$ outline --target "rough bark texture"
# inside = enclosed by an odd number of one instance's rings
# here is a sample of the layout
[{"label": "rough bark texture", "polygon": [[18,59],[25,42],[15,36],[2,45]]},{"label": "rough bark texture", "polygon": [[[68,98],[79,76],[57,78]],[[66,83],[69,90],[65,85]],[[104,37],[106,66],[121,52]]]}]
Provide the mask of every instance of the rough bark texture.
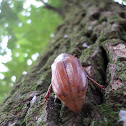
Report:
[{"label": "rough bark texture", "polygon": [[[64,12],[65,18],[62,24],[58,27],[56,31],[55,36],[48,47],[28,73],[27,75],[21,77],[11,92],[9,98],[8,96],[0,107],[0,126],[42,126],[85,126],[91,125],[92,126],[115,126],[122,125],[116,122],[119,120],[118,114],[120,110],[126,108],[126,41],[126,8],[123,6],[108,0],[103,1],[101,0],[63,0],[62,12]],[[50,67],[57,55],[64,52],[72,54],[79,58],[82,64],[88,71],[91,77],[95,79],[99,84],[105,85],[106,89],[105,93],[102,92],[89,82],[88,90],[86,96],[86,100],[80,113],[76,114],[72,112],[66,107],[58,100],[54,101],[54,95],[53,90],[51,93],[47,103],[41,106],[44,100],[43,98],[50,84],[51,80],[51,67]]]}]

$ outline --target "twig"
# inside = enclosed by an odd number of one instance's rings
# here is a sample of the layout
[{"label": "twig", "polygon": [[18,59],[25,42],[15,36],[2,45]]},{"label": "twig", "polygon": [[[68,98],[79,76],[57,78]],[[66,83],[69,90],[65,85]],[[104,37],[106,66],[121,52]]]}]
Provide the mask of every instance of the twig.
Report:
[{"label": "twig", "polygon": [[45,6],[43,7],[53,11],[57,13],[58,15],[63,17],[63,15],[61,9],[57,8],[52,6],[47,3],[44,2],[44,0],[41,1],[44,3]]}]

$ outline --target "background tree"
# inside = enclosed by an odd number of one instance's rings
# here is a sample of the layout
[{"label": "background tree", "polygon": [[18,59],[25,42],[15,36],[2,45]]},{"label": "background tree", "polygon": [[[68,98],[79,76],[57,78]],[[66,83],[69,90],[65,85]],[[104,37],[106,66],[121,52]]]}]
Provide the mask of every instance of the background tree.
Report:
[{"label": "background tree", "polygon": [[[54,125],[70,126],[77,125],[85,126],[89,125],[96,126],[120,125],[116,122],[119,120],[118,115],[119,111],[126,107],[126,87],[125,85],[126,81],[125,76],[126,78],[126,42],[125,44],[126,39],[125,35],[126,31],[126,9],[124,5],[120,5],[110,0],[103,1],[99,0],[93,1],[95,0],[63,0],[60,8],[60,12],[64,18],[63,23],[57,27],[54,37],[49,44],[47,48],[27,74],[22,76],[16,83],[9,96],[6,98],[1,106],[0,121],[0,125],[4,126],[9,125],[19,125],[23,126],[39,125],[37,126],[45,125],[56,126]],[[42,106],[44,95],[45,95],[51,80],[51,69],[50,67],[57,55],[63,52],[73,54],[77,56],[85,69],[87,69],[91,77],[95,79],[99,83],[106,86],[107,91],[103,93],[95,87],[89,82],[88,90],[86,95],[86,99],[85,103],[81,112],[76,114],[72,112],[59,101],[57,100],[54,104],[54,93],[52,92],[49,99],[47,103]]]},{"label": "background tree", "polygon": [[[43,50],[47,44],[50,39],[51,34],[53,37],[53,33],[56,27],[61,21],[61,17],[60,17],[55,13],[47,9],[45,9],[44,3],[41,1],[35,2],[37,1],[22,1],[24,0],[19,1],[11,0],[13,1],[8,0],[4,0],[1,2],[0,11],[1,9],[0,18],[1,16],[0,25],[1,28],[0,33],[1,41],[0,45],[1,51],[0,64],[1,62],[5,65],[3,67],[2,63],[0,69],[1,74],[0,75],[1,80],[0,81],[0,102],[6,94],[13,86],[15,82],[15,80],[18,80],[21,75],[27,73],[27,71],[31,65],[36,59]],[[50,0],[48,2],[50,5],[59,6],[59,2],[58,0],[54,0],[53,2]]]}]

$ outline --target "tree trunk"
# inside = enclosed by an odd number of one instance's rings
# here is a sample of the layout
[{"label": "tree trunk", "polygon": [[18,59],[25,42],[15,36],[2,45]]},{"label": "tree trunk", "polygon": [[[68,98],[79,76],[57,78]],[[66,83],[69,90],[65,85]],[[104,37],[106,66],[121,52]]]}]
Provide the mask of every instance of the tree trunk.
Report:
[{"label": "tree trunk", "polygon": [[[51,41],[49,46],[39,58],[38,60],[28,73],[28,74],[21,77],[12,90],[9,96],[5,99],[3,103],[0,107],[0,126],[36,126],[34,125],[41,126],[84,126],[115,126],[119,125],[118,121],[119,119],[118,115],[120,110],[126,108],[126,41],[126,8],[123,6],[109,0],[101,1],[103,0],[62,0],[62,5],[61,9],[64,16],[64,20],[62,24],[57,29],[54,37]],[[43,106],[42,104],[44,101],[44,97],[49,86],[51,81],[51,65],[56,57],[62,53],[68,53],[74,55],[78,57],[83,66],[88,72],[92,78],[100,84],[106,86],[106,91],[104,92],[100,90],[96,87],[89,81],[88,89],[86,94],[86,98],[81,113],[73,113],[57,99],[54,103],[54,94],[52,90],[47,102]]]}]

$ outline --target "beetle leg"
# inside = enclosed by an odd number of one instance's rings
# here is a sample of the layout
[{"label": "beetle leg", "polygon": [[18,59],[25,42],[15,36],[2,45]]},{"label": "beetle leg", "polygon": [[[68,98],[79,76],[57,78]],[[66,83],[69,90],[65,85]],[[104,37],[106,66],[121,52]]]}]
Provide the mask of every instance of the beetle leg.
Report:
[{"label": "beetle leg", "polygon": [[104,86],[99,84],[93,79],[88,76],[87,76],[90,81],[98,87],[104,90],[105,90],[105,87]]},{"label": "beetle leg", "polygon": [[55,94],[54,98],[54,102],[56,102],[57,96]]},{"label": "beetle leg", "polygon": [[85,73],[86,71],[87,77],[87,78],[95,85],[103,90],[105,90],[105,87],[102,85],[98,84],[95,80],[91,78],[87,71],[84,69]]},{"label": "beetle leg", "polygon": [[48,98],[52,88],[52,84],[51,83],[46,94],[44,98],[45,99],[44,104],[47,100],[47,98]]}]

